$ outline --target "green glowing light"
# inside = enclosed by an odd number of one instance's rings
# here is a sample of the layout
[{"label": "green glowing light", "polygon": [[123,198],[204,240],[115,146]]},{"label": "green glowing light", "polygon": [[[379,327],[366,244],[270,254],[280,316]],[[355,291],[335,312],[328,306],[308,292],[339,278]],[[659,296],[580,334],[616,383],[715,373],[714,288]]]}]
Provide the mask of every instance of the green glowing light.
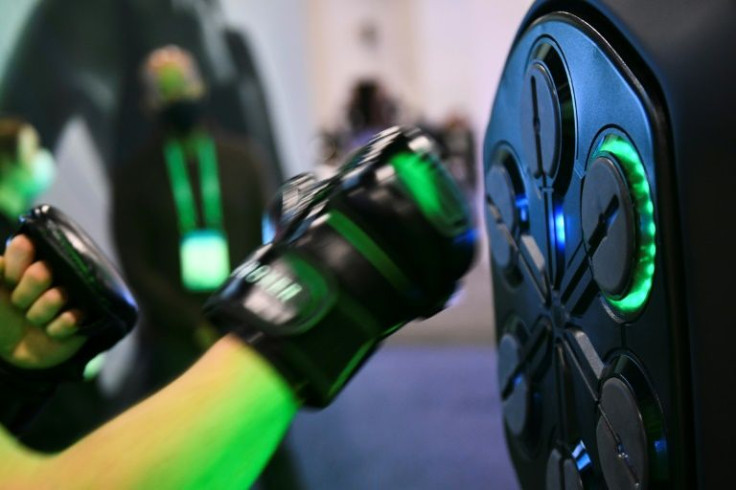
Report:
[{"label": "green glowing light", "polygon": [[216,230],[196,230],[185,235],[182,240],[180,248],[180,261],[182,282],[186,288],[192,291],[212,291],[221,285],[228,276],[230,271],[228,244],[223,233]]},{"label": "green glowing light", "polygon": [[613,134],[606,136],[594,154],[593,159],[605,153],[612,155],[620,163],[631,190],[638,226],[638,247],[636,253],[636,263],[630,288],[627,294],[620,298],[606,296],[609,303],[618,311],[625,314],[632,314],[638,312],[644,305],[648,299],[651,292],[655,270],[656,244],[656,226],[654,218],[654,207],[644,165],[638,153],[631,143],[621,136]]},{"label": "green glowing light", "polygon": [[[154,397],[164,413],[148,410],[142,417],[137,431],[128,428],[136,425],[126,425],[124,433],[133,442],[119,449],[135,448],[134,455],[118,449],[121,461],[137,457],[152,462],[153,471],[131,471],[130,481],[115,480],[124,488],[170,488],[175,489],[238,488],[250,488],[282,439],[298,408],[297,401],[290,386],[272,365],[249,347],[234,344],[217,351],[216,356],[205,354],[205,365],[193,375],[189,373],[165,388],[162,395]],[[186,421],[186,427],[176,424],[176,430],[168,429],[172,419]],[[99,444],[114,444],[121,438],[109,436]]]},{"label": "green glowing light", "polygon": [[180,262],[183,285],[189,290],[209,292],[215,290],[226,278],[230,269],[227,237],[224,231],[216,149],[212,138],[203,133],[194,135],[199,164],[201,194],[203,201],[203,214],[204,228],[198,229],[197,211],[187,170],[181,141],[174,139],[167,141],[164,150],[164,154],[179,222],[179,232],[182,237],[180,248]]},{"label": "green glowing light", "polygon": [[367,260],[397,289],[403,292],[410,291],[412,288],[410,280],[388,255],[356,224],[346,216],[338,211],[334,210],[329,213],[328,224],[338,232],[356,248],[363,256]]},{"label": "green glowing light", "polygon": [[467,218],[469,214],[464,198],[452,178],[443,166],[425,156],[404,152],[392,157],[391,162],[400,180],[415,200],[421,211],[428,220],[437,227],[439,231],[447,236],[456,236],[467,230],[469,224]]},{"label": "green glowing light", "polygon": [[86,365],[83,372],[83,376],[84,380],[88,381],[93,379],[101,372],[105,362],[106,354],[104,352],[99,354],[90,360]]}]

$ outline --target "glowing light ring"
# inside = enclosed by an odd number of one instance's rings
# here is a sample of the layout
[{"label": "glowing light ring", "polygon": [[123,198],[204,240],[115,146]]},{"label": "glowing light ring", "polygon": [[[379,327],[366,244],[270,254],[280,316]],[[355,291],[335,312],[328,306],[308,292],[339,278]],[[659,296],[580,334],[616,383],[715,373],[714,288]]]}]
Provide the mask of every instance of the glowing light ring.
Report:
[{"label": "glowing light ring", "polygon": [[608,154],[614,157],[619,163],[623,170],[630,189],[638,226],[636,258],[632,281],[629,290],[623,297],[617,298],[605,294],[607,300],[618,312],[628,315],[638,312],[646,303],[652,290],[656,253],[656,227],[654,217],[654,207],[644,165],[637,151],[629,141],[618,135],[611,134],[605,137],[594,154],[593,160],[604,154]]}]

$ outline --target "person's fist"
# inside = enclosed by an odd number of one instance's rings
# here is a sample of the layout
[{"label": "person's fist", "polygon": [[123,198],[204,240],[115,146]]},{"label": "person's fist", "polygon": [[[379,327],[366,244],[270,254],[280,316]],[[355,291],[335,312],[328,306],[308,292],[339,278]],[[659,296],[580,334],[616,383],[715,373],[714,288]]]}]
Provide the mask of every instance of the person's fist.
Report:
[{"label": "person's fist", "polygon": [[46,262],[35,260],[35,249],[33,244],[26,236],[20,235],[13,238],[8,245],[4,256],[0,256],[0,357],[5,361],[17,367],[28,369],[40,369],[53,367],[71,358],[85,342],[85,338],[76,334],[81,319],[81,312],[74,309],[65,309],[67,297],[63,288],[53,286],[53,273]]}]

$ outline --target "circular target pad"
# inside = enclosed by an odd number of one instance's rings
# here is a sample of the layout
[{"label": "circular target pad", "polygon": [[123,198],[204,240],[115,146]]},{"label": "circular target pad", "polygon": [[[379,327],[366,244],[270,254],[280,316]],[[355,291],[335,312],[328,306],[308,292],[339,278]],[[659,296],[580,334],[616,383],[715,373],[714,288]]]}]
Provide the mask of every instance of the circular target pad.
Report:
[{"label": "circular target pad", "polygon": [[591,157],[583,186],[581,206],[581,219],[587,250],[590,256],[594,277],[607,300],[617,313],[630,317],[640,311],[647,302],[652,288],[656,256],[654,207],[644,165],[636,149],[628,139],[617,133],[610,133],[602,137]]}]

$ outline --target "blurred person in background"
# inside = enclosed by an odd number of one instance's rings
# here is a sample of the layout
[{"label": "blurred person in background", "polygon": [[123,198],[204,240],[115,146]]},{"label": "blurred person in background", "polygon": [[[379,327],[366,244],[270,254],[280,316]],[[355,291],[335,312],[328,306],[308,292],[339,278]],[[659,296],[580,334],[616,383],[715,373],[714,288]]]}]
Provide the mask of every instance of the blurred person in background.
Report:
[{"label": "blurred person in background", "polygon": [[21,115],[33,123],[46,147],[57,150],[70,124],[75,121],[83,121],[107,171],[129,160],[149,136],[152,122],[144,113],[140,103],[143,93],[139,73],[141,60],[156,48],[168,44],[176,44],[194,54],[207,87],[207,102],[219,125],[238,134],[246,134],[255,141],[273,164],[267,170],[274,184],[281,181],[281,158],[276,143],[277,128],[271,123],[271,113],[257,57],[259,51],[250,40],[250,32],[228,19],[223,8],[224,0],[64,0],[34,0],[19,2],[7,2],[0,23],[3,35],[3,51],[0,57],[0,109],[4,113]]},{"label": "blurred person in background", "polygon": [[[176,46],[171,45],[154,50],[146,59],[141,71],[146,107],[157,126],[149,140],[130,162],[121,165],[113,175],[113,234],[123,270],[140,303],[142,320],[138,333],[138,358],[130,379],[121,395],[123,406],[132,403],[160,388],[181,374],[220,336],[202,316],[201,307],[206,298],[226,280],[233,265],[241,261],[261,243],[261,219],[267,200],[275,191],[267,183],[266,159],[246,139],[235,139],[219,131],[205,117],[206,89],[196,61],[190,53]],[[297,488],[287,453],[278,451],[261,484],[265,488]]]},{"label": "blurred person in background", "polygon": [[364,79],[356,82],[351,91],[351,95],[347,110],[347,116],[349,128],[348,152],[367,143],[373,135],[396,124],[397,116],[397,106],[393,99],[389,97],[386,91],[380,82],[374,79]]},{"label": "blurred person in background", "polygon": [[123,164],[113,175],[113,233],[123,270],[139,300],[144,318],[141,326],[140,347],[145,374],[135,378],[142,383],[140,396],[158,388],[184,371],[219,335],[206,323],[200,311],[204,299],[221,284],[233,264],[237,263],[261,243],[261,214],[272,189],[265,188],[263,174],[266,163],[247,141],[233,139],[216,130],[205,119],[206,89],[196,62],[190,53],[176,46],[167,46],[153,51],[144,62],[141,73],[145,91],[145,105],[158,127],[131,161]]},{"label": "blurred person in background", "polygon": [[477,162],[476,139],[470,122],[464,111],[458,110],[452,110],[438,122],[421,115],[413,124],[420,128],[435,139],[438,145],[439,155],[444,166],[460,185],[461,189],[470,200],[475,192],[476,178],[475,171]]},{"label": "blurred person in background", "polygon": [[48,188],[52,182],[55,174],[55,165],[51,154],[40,146],[39,135],[32,125],[21,119],[13,117],[1,117],[0,122],[0,252],[4,249],[6,240],[16,228],[18,217],[30,208],[36,198]]},{"label": "blurred person in background", "polygon": [[462,113],[452,112],[445,120],[438,133],[438,137],[445,153],[443,156],[450,172],[467,192],[472,192],[475,186],[476,150],[475,138],[469,121]]},{"label": "blurred person in background", "polygon": [[373,78],[364,78],[356,81],[351,88],[348,102],[345,109],[343,126],[335,129],[322,129],[316,137],[316,157],[314,161],[315,172],[321,178],[326,178],[332,175],[350,152],[368,143],[373,136],[388,128],[397,124],[398,116],[398,105],[387,93],[381,82]]}]

